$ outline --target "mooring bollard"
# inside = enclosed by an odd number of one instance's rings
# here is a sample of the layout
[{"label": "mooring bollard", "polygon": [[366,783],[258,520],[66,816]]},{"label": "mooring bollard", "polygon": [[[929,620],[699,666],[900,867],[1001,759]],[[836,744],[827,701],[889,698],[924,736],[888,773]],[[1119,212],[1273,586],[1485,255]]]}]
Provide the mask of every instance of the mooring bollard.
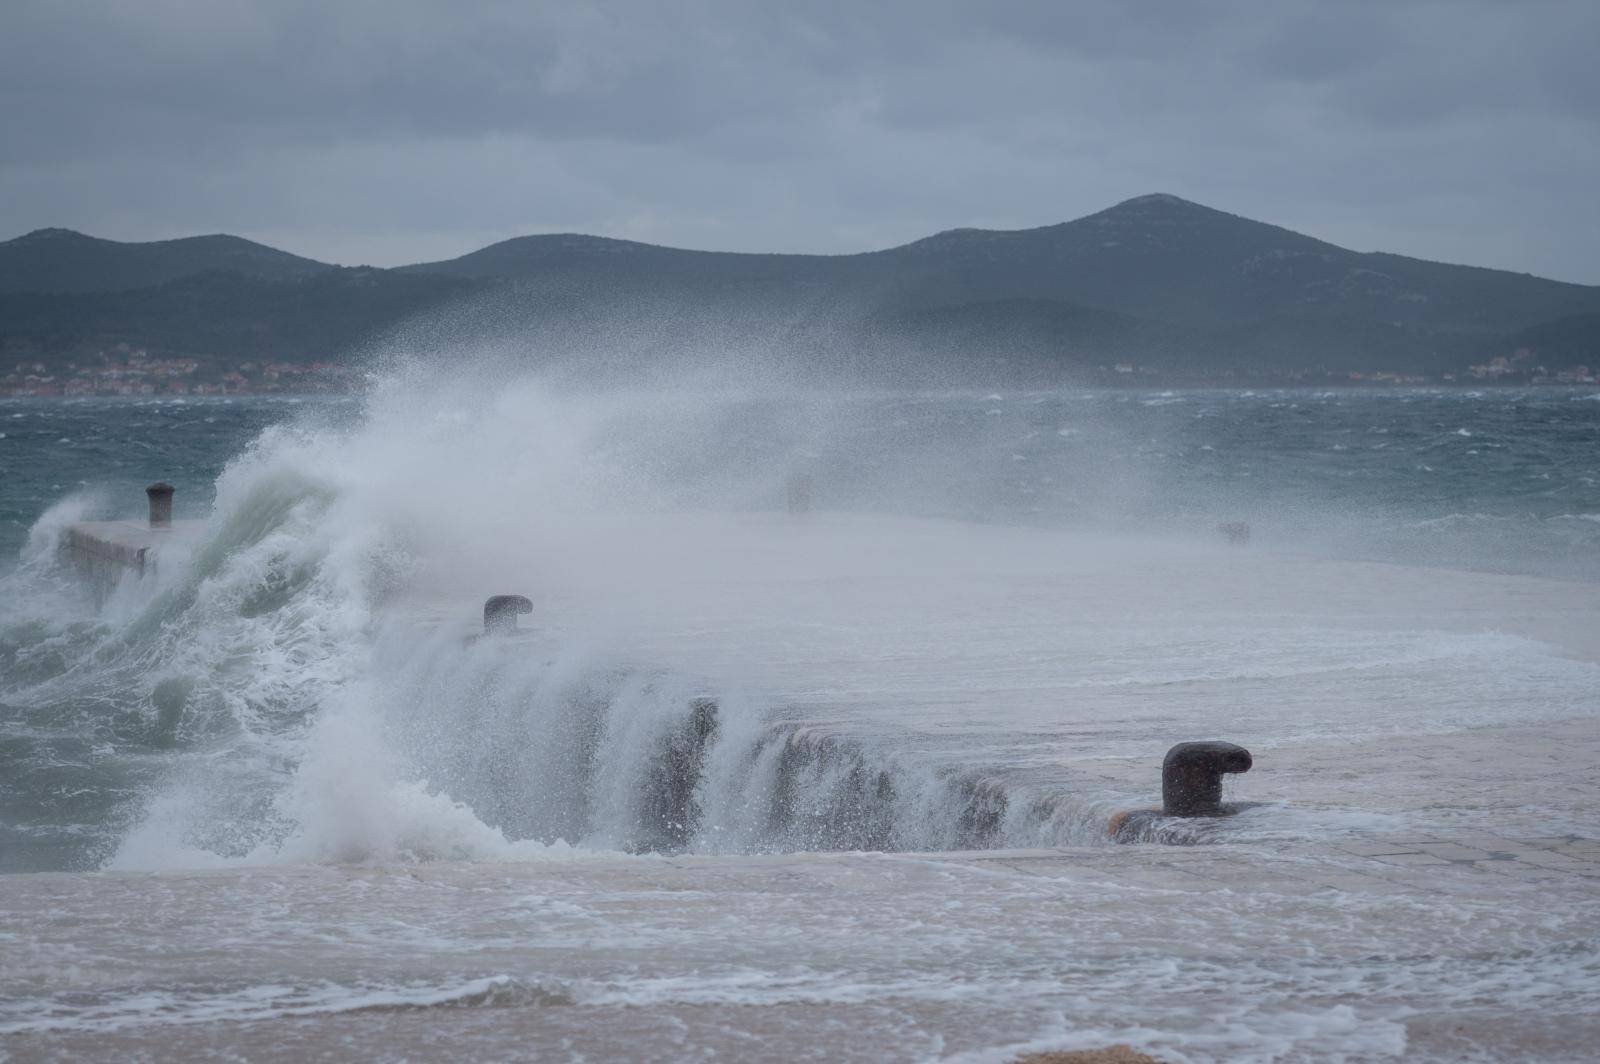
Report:
[{"label": "mooring bollard", "polygon": [[509,633],[518,631],[517,616],[530,614],[533,610],[533,605],[527,597],[519,595],[495,595],[486,600],[483,610],[484,633]]},{"label": "mooring bollard", "polygon": [[789,477],[787,484],[787,509],[790,514],[798,515],[809,512],[812,506],[813,482],[811,476],[796,474]]},{"label": "mooring bollard", "polygon": [[1163,815],[1181,817],[1221,815],[1222,775],[1249,771],[1253,763],[1251,753],[1236,744],[1218,741],[1180,743],[1170,749],[1163,761],[1162,776]]},{"label": "mooring bollard", "polygon": [[1178,743],[1167,752],[1162,765],[1162,809],[1123,810],[1108,819],[1108,835],[1119,841],[1175,841],[1162,839],[1159,825],[1161,818],[1203,818],[1228,816],[1242,807],[1224,806],[1221,801],[1222,775],[1249,771],[1253,764],[1251,753],[1236,744],[1218,741]]},{"label": "mooring bollard", "polygon": [[175,490],[173,486],[164,482],[158,482],[146,488],[148,501],[149,527],[153,529],[170,529],[172,522],[172,501]]},{"label": "mooring bollard", "polygon": [[1248,522],[1242,521],[1228,521],[1218,524],[1217,530],[1224,535],[1229,545],[1242,546],[1249,544],[1251,536],[1251,528]]}]

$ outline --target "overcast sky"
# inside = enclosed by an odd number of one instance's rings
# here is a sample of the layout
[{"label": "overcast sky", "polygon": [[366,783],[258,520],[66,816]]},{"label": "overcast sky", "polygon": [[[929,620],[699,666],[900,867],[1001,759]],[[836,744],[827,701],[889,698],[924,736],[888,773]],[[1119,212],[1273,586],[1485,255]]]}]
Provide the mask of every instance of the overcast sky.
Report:
[{"label": "overcast sky", "polygon": [[1596,0],[1172,2],[1040,0],[610,4],[387,0],[6,0],[0,3],[0,239],[52,224],[124,240],[230,231],[327,261],[386,265],[454,256],[498,239],[534,232],[579,231],[711,249],[843,252],[885,247],[957,226],[1021,228],[1068,220],[1142,193],[1164,191],[1344,244],[1600,283],[1600,4]]}]

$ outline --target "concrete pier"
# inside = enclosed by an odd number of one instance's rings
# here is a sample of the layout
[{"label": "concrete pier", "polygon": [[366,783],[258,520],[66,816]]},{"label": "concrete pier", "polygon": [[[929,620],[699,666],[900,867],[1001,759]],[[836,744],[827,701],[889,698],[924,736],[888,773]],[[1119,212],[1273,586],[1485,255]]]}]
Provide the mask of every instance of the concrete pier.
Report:
[{"label": "concrete pier", "polygon": [[100,598],[108,594],[126,574],[141,576],[153,570],[162,547],[192,537],[204,523],[197,521],[172,521],[171,514],[173,488],[164,482],[148,487],[149,515],[146,521],[129,520],[77,522],[68,528],[61,547],[66,559]]},{"label": "concrete pier", "polygon": [[180,521],[163,528],[154,529],[135,521],[77,522],[68,528],[63,547],[67,560],[98,595],[107,594],[128,573],[140,576],[153,571],[163,546],[188,538],[203,525],[198,521]]}]

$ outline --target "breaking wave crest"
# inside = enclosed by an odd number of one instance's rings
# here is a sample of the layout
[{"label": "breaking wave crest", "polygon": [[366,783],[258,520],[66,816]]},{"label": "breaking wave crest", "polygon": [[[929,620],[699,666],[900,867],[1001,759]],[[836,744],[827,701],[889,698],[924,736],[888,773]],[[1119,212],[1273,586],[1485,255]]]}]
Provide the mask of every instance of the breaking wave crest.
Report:
[{"label": "breaking wave crest", "polygon": [[[1073,399],[858,398],[787,406],[769,396],[556,395],[529,381],[412,379],[403,371],[375,383],[359,414],[328,407],[265,430],[221,471],[208,518],[162,545],[152,567],[95,598],[60,563],[62,534],[104,503],[71,497],[44,514],[0,591],[0,709],[6,713],[0,870],[169,867],[244,862],[558,858],[571,851],[627,853],[941,849],[1103,843],[1109,812],[1152,797],[1155,755],[1178,737],[1214,731],[1283,742],[1445,730],[1505,715],[1559,717],[1590,698],[1589,639],[1583,632],[1440,630],[1430,603],[1470,591],[1448,572],[1404,575],[1370,568],[1319,570],[1317,538],[1357,537],[1373,556],[1450,561],[1479,554],[1592,565],[1593,506],[1580,497],[1545,518],[1476,512],[1325,521],[1304,536],[1245,505],[1256,538],[1243,550],[1171,531],[1219,504],[1198,477],[1162,538],[1131,537],[1118,520],[1168,497],[1163,481],[1111,475],[1126,434]],[[1058,497],[1085,511],[1070,536],[968,521],[1048,448],[1071,448],[1062,419],[1105,445],[1049,466]],[[485,636],[477,613],[489,595],[529,595],[536,612],[520,634]],[[826,505],[804,518],[779,515],[794,470],[814,471]],[[1339,696],[1346,681],[1405,694],[1376,714]],[[1285,830],[1325,832],[1303,809],[1271,818]],[[1105,772],[1085,759],[1137,759],[1151,767]],[[1292,540],[1294,556],[1264,567],[1272,543]],[[1333,617],[1370,600],[1393,614]],[[1290,693],[1311,709],[1286,715],[1276,703]],[[984,728],[962,717],[982,704]]]},{"label": "breaking wave crest", "polygon": [[500,590],[483,558],[506,556],[505,542],[539,535],[558,515],[637,503],[650,489],[608,457],[607,420],[577,401],[556,402],[532,388],[444,396],[400,388],[377,392],[358,426],[286,425],[268,430],[218,478],[214,511],[191,540],[169,544],[143,579],[125,578],[98,607],[88,603],[53,557],[60,535],[88,504],[59,505],[36,527],[25,565],[7,580],[28,587],[33,605],[4,618],[9,700],[29,706],[42,735],[38,757],[111,795],[112,809],[85,811],[80,864],[143,868],[292,860],[359,861],[557,857],[573,848],[620,852],[743,852],[806,849],[930,849],[1063,840],[1080,832],[1090,813],[1010,793],[978,773],[960,777],[903,761],[884,748],[813,729],[782,705],[672,670],[673,662],[631,662],[590,633],[475,639],[457,608],[482,599],[457,589]]}]

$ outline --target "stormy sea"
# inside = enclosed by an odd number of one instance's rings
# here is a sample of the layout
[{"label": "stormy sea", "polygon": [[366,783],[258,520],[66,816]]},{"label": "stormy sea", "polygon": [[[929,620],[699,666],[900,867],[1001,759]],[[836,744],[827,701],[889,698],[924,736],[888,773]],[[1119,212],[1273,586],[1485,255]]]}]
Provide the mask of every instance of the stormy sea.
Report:
[{"label": "stormy sea", "polygon": [[[266,1060],[340,1057],[680,1056],[1007,1060],[1027,1051],[1125,1044],[1164,1060],[1583,1058],[1600,1035],[1600,784],[1600,392],[1566,388],[847,393],[576,392],[525,379],[464,380],[398,370],[350,398],[0,399],[0,1054],[225,1055],[245,1039]],[[1162,755],[1189,739],[1242,744],[1255,766],[1225,781],[1232,817],[1147,817],[1131,836],[1110,830],[1117,813],[1160,806]],[[142,570],[88,580],[66,543],[77,522],[144,518],[147,484],[173,484],[176,521]],[[531,610],[484,628],[487,598],[524,595]]]}]

